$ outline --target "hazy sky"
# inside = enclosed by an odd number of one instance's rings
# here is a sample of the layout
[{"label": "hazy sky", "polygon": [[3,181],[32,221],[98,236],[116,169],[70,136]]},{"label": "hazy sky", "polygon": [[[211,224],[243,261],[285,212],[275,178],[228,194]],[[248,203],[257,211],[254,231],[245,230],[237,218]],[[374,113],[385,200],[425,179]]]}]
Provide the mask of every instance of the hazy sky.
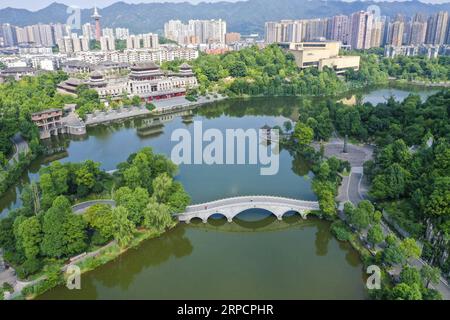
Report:
[{"label": "hazy sky", "polygon": [[[32,0],[0,0],[0,8],[10,7],[19,8],[25,8],[31,10],[38,10],[56,1],[54,0],[38,0],[40,1]],[[76,5],[83,8],[91,8],[94,4],[101,8],[109,5],[118,1],[119,0],[58,0],[55,2],[64,3],[70,5]],[[124,0],[124,2],[131,3],[139,3],[162,2],[189,2],[193,3],[206,2],[212,2],[225,1],[223,0]],[[422,2],[433,3],[441,3],[450,2],[450,0],[421,0]],[[240,1],[238,0],[224,0],[231,2]],[[387,0],[392,1],[394,0]]]}]

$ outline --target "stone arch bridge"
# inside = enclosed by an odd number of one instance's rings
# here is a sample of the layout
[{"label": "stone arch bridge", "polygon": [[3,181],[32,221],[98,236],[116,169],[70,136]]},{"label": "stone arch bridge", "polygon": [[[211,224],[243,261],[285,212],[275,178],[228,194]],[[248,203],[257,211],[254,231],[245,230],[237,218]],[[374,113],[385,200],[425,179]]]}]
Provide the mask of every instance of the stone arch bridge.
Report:
[{"label": "stone arch bridge", "polygon": [[251,209],[261,209],[269,211],[281,220],[284,214],[291,211],[298,212],[304,219],[310,211],[319,210],[319,204],[315,201],[306,201],[274,196],[241,196],[239,197],[233,197],[195,205],[188,206],[185,211],[186,212],[174,215],[182,222],[189,223],[194,218],[199,218],[206,223],[209,217],[215,214],[220,214],[226,217],[229,222],[231,222],[235,216],[244,211]]}]

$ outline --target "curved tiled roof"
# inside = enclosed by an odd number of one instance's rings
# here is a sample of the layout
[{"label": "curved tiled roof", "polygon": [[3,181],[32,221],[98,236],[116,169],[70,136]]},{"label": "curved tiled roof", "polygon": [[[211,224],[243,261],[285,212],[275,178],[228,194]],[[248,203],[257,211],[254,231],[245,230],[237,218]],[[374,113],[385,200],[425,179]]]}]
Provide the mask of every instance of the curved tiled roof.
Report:
[{"label": "curved tiled roof", "polygon": [[155,70],[159,69],[159,66],[155,64],[156,63],[150,61],[150,62],[141,63],[137,64],[133,64],[131,67],[131,70]]}]

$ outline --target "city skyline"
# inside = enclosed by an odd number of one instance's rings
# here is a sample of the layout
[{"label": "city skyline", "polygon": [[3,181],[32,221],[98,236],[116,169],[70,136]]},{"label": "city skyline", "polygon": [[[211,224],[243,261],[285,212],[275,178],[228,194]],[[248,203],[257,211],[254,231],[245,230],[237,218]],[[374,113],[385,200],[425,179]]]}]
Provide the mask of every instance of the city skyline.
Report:
[{"label": "city skyline", "polygon": [[[68,5],[75,5],[84,9],[91,8],[95,5],[100,9],[107,7],[118,2],[124,2],[128,4],[155,3],[161,3],[165,2],[174,3],[179,3],[188,2],[195,5],[203,2],[207,3],[224,2],[242,2],[248,0],[120,0],[122,1],[114,0],[97,0],[94,4],[89,0],[45,0],[37,2],[30,0],[3,0],[0,5],[0,9],[6,8],[8,7],[20,9],[26,9],[32,11],[36,11],[44,8],[54,3],[58,3]],[[438,4],[449,3],[450,0],[417,0],[420,2],[430,4]],[[397,1],[406,2],[412,0],[376,0],[372,2],[392,2]],[[343,2],[355,2],[359,0],[340,0]]]}]

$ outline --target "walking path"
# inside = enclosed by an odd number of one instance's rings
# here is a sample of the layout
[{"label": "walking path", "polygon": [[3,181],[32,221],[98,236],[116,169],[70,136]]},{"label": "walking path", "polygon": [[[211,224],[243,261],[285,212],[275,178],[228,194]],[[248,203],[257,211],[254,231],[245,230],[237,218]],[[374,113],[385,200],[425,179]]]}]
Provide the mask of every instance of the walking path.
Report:
[{"label": "walking path", "polygon": [[[334,156],[340,159],[349,161],[351,165],[351,171],[349,175],[343,178],[336,201],[339,201],[339,205],[340,217],[343,217],[342,211],[345,202],[350,202],[355,206],[365,199],[367,199],[368,185],[364,180],[363,167],[364,162],[371,159],[373,155],[373,147],[369,146],[359,146],[348,144],[348,153],[346,154],[342,153],[343,147],[343,141],[335,137],[329,144],[325,145],[325,156],[328,157]],[[434,285],[430,284],[430,286],[440,292],[444,300],[450,300],[450,287],[442,276],[438,285]],[[410,266],[414,266],[420,270],[427,263],[420,259],[410,259],[408,262]],[[381,225],[383,229],[383,233],[386,235],[394,233],[388,225],[381,220]],[[320,145],[316,144],[315,148],[320,148]]]},{"label": "walking path", "polygon": [[199,97],[196,101],[190,101],[183,97],[177,97],[168,99],[153,101],[152,103],[155,105],[156,109],[151,111],[143,106],[134,106],[127,108],[121,108],[116,110],[102,111],[97,111],[93,114],[87,114],[85,122],[86,126],[91,126],[103,123],[118,121],[136,117],[151,115],[157,115],[174,112],[184,109],[190,108],[194,108],[200,105],[222,100],[226,99],[226,97],[218,94],[216,97],[212,96],[205,97],[203,96]]},{"label": "walking path", "polygon": [[19,156],[21,153],[25,153],[25,154],[29,152],[29,146],[27,142],[25,141],[20,133],[16,133],[12,139],[11,140],[13,143],[15,147],[15,152],[14,154],[9,161],[10,165],[11,164],[15,161],[19,161]]}]

